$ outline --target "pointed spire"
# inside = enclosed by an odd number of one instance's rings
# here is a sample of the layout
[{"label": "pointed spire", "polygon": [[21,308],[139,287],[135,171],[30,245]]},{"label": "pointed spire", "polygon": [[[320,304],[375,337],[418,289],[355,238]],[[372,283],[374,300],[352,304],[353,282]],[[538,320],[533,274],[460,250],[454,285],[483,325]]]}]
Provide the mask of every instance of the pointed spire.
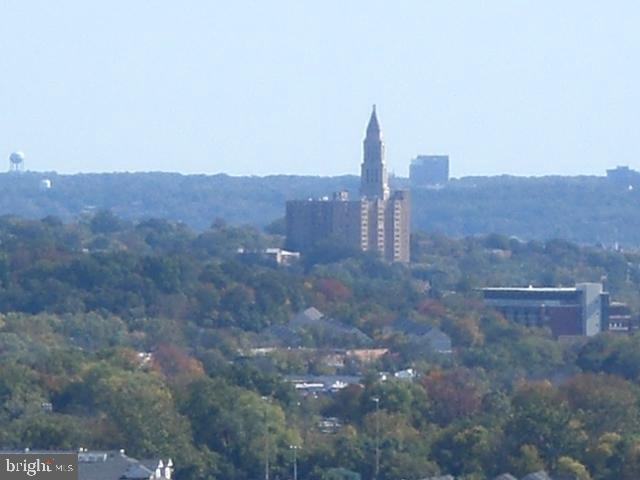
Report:
[{"label": "pointed spire", "polygon": [[372,110],[372,111],[369,122],[367,128],[367,136],[372,135],[370,134],[379,135],[380,131],[380,128],[376,112],[376,106],[374,103]]},{"label": "pointed spire", "polygon": [[362,197],[372,198],[378,198],[382,200],[387,200],[389,196],[388,177],[384,157],[384,144],[376,112],[376,107],[374,104],[363,144],[363,162],[361,165],[361,184],[360,193]]}]

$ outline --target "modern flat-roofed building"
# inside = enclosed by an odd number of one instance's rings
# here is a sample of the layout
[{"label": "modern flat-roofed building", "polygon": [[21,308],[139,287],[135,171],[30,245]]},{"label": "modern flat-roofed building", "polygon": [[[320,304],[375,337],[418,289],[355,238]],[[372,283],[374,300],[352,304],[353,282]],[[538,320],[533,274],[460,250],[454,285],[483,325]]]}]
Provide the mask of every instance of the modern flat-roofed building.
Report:
[{"label": "modern flat-roofed building", "polygon": [[360,195],[358,199],[350,199],[347,192],[337,192],[330,198],[287,201],[286,207],[286,245],[288,249],[305,253],[311,250],[322,241],[331,241],[351,247],[358,250],[376,252],[385,260],[391,262],[410,262],[410,201],[409,192],[404,190],[390,191],[384,155],[384,144],[374,105],[363,144],[364,158],[361,167]]},{"label": "modern flat-roofed building", "polygon": [[508,319],[529,327],[538,327],[549,328],[556,338],[572,336],[592,336],[604,330],[608,324],[609,293],[603,291],[602,283],[578,283],[575,287],[567,288],[545,287],[530,287],[520,288],[506,287],[482,288],[485,305],[501,312]]},{"label": "modern flat-roofed building", "polygon": [[606,322],[603,326],[603,330],[614,333],[619,333],[628,334],[636,332],[638,329],[638,318],[632,314],[631,310],[627,304],[620,302],[610,302],[607,309]]},{"label": "modern flat-roofed building", "polygon": [[419,155],[411,162],[410,169],[410,180],[412,187],[433,186],[446,184],[449,180],[449,155]]},{"label": "modern flat-roofed building", "polygon": [[625,188],[636,186],[640,183],[640,172],[632,169],[627,166],[618,166],[614,169],[608,169],[606,172],[607,180],[616,185]]}]

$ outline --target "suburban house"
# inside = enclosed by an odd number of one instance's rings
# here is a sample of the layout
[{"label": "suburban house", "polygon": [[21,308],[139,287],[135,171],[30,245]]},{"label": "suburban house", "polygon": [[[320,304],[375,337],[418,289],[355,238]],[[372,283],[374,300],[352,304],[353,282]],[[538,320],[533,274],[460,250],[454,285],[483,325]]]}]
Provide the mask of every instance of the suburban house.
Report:
[{"label": "suburban house", "polygon": [[314,307],[310,307],[298,313],[285,325],[272,325],[262,331],[257,346],[266,347],[278,346],[291,347],[300,347],[305,346],[305,338],[313,337],[319,342],[327,345],[338,346],[368,346],[372,343],[372,339],[359,329],[342,323],[325,315]]},{"label": "suburban house", "polygon": [[62,454],[77,453],[77,464],[78,480],[173,480],[174,466],[172,459],[165,459],[155,458],[140,460],[127,456],[124,450],[112,451],[89,451],[81,447],[77,452],[59,451],[31,450],[27,448],[19,451],[1,451],[2,454],[19,454],[39,456]]},{"label": "suburban house", "polygon": [[440,329],[433,326],[407,319],[402,319],[393,323],[391,326],[392,331],[398,332],[403,334],[414,347],[422,349],[428,349],[435,353],[444,354],[448,354],[452,353],[452,345],[451,338]]},{"label": "suburban house", "polygon": [[152,459],[138,460],[126,455],[124,450],[114,451],[89,451],[83,449],[78,454],[78,480],[172,480],[174,469],[173,461],[169,458],[165,460],[159,459]]}]

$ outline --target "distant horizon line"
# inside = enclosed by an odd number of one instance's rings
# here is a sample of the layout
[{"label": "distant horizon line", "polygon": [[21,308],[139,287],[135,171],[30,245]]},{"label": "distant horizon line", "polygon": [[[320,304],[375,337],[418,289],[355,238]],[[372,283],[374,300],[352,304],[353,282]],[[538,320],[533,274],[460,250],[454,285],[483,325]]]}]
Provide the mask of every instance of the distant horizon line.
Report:
[{"label": "distant horizon line", "polygon": [[[212,173],[200,172],[186,172],[163,170],[124,170],[102,171],[91,171],[59,172],[55,170],[26,170],[19,172],[6,171],[0,171],[0,175],[9,175],[13,176],[28,175],[48,175],[65,176],[88,175],[149,174],[168,174],[186,176],[222,176],[242,178],[294,177],[321,178],[358,177],[359,179],[360,175],[356,173],[345,173],[328,175],[310,174],[284,173],[252,174],[234,174],[223,172]],[[584,173],[574,174],[549,173],[535,174],[498,173],[488,174],[471,174],[460,176],[454,176],[450,177],[449,181],[456,180],[461,180],[471,178],[487,178],[504,177],[527,178],[566,177],[568,178],[585,177],[606,177],[607,168],[603,174]],[[402,176],[389,171],[389,177],[409,180],[409,176]],[[630,167],[630,171],[636,171]],[[611,167],[614,169],[621,166]]]}]

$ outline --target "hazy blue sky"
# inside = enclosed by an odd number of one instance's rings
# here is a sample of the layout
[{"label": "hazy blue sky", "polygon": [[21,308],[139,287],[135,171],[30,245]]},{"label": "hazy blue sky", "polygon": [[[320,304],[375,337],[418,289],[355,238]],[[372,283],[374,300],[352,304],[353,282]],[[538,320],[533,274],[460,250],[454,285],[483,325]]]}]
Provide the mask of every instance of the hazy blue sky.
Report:
[{"label": "hazy blue sky", "polygon": [[129,170],[134,171],[162,170],[190,173],[270,174],[285,173],[329,175],[359,172],[363,136],[372,103],[376,103],[387,146],[389,170],[406,176],[411,158],[421,153],[449,153],[454,176],[477,174],[603,174],[606,168],[622,163],[640,169],[640,1],[397,0],[249,1],[73,0],[0,0],[0,154],[6,159],[13,149],[25,151],[28,169],[64,172]]}]

